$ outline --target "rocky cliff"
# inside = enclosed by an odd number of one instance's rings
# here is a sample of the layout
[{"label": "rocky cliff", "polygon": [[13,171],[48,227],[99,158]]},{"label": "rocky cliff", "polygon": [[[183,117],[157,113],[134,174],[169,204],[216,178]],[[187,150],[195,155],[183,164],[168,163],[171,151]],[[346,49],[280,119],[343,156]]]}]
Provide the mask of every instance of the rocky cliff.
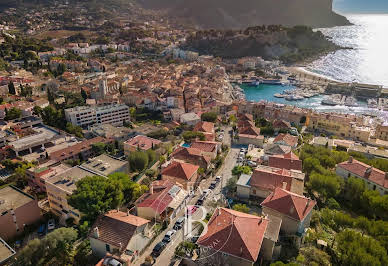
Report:
[{"label": "rocky cliff", "polygon": [[233,0],[137,0],[143,7],[152,9],[167,10],[171,16],[178,17],[186,21],[205,29],[212,28],[218,28],[223,29],[227,28],[240,29],[251,26],[267,24],[265,25],[280,24],[289,26],[300,25],[307,25],[313,27],[327,27],[350,24],[346,18],[332,11],[332,0]]}]

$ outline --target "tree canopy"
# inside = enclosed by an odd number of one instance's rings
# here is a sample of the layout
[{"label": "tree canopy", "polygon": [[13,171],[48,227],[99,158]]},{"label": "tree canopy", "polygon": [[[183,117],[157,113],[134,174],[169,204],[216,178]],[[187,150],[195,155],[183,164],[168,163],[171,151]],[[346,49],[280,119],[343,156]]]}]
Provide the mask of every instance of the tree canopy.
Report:
[{"label": "tree canopy", "polygon": [[12,108],[8,110],[6,109],[5,111],[6,115],[5,113],[5,118],[4,118],[6,121],[16,119],[21,117],[22,115],[22,111],[19,109],[15,107],[12,107]]},{"label": "tree canopy", "polygon": [[149,189],[145,186],[142,186],[130,180],[129,176],[123,173],[117,173],[110,175],[107,178],[99,176],[95,176],[85,177],[76,183],[77,188],[69,198],[69,204],[80,211],[81,213],[85,215],[85,220],[94,221],[98,215],[107,212],[107,211],[118,207],[137,199],[141,195]]},{"label": "tree canopy", "polygon": [[206,112],[201,115],[201,120],[204,121],[211,122],[215,123],[217,120],[217,113],[215,112]]},{"label": "tree canopy", "polygon": [[72,228],[59,228],[48,234],[42,239],[36,238],[28,242],[28,244],[20,251],[18,253],[15,259],[15,263],[18,265],[64,265],[70,265],[72,261],[73,244],[77,238],[77,231]]},{"label": "tree canopy", "polygon": [[147,153],[146,152],[138,151],[134,151],[129,154],[129,158],[128,158],[130,166],[130,169],[133,171],[141,172],[146,169],[149,163],[149,157]]}]

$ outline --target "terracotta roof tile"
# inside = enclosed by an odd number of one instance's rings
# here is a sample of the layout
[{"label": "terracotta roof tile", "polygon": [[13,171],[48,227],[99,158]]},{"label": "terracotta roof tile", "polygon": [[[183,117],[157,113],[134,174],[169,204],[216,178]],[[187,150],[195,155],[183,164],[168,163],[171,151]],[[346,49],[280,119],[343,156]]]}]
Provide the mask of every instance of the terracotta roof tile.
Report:
[{"label": "terracotta roof tile", "polygon": [[200,237],[197,243],[202,246],[210,247],[211,249],[232,255],[253,262],[257,260],[268,224],[269,221],[265,218],[243,213],[225,208],[218,208],[214,213],[209,222],[206,234]]},{"label": "terracotta roof tile", "polygon": [[305,197],[280,188],[276,188],[275,191],[270,194],[261,204],[261,206],[269,208],[281,213],[294,219],[301,221],[307,216],[317,203],[315,201]]},{"label": "terracotta roof tile", "polygon": [[296,155],[291,152],[288,152],[290,153],[269,156],[269,160],[268,164],[271,168],[272,167],[282,168],[290,170],[292,169],[302,171],[302,162]]},{"label": "terracotta roof tile", "polygon": [[168,166],[162,170],[161,174],[164,175],[175,177],[186,180],[190,180],[192,176],[196,173],[199,167],[199,166],[187,163],[178,162],[174,161]]},{"label": "terracotta roof tile", "polygon": [[217,148],[218,143],[217,142],[205,141],[195,141],[191,144],[191,148],[195,148],[201,150],[205,152],[215,152]]},{"label": "terracotta roof tile", "polygon": [[154,139],[146,136],[140,135],[138,135],[126,141],[125,144],[129,145],[136,148],[138,147],[143,150],[147,150],[151,149],[153,145],[158,145],[162,142],[160,140]]},{"label": "terracotta roof tile", "polygon": [[259,168],[254,170],[252,176],[250,180],[250,186],[255,187],[262,189],[274,191],[278,187],[283,187],[283,183],[286,182],[286,189],[289,190],[291,189],[292,177],[290,171],[283,169],[276,168],[270,167],[266,167],[261,169]]},{"label": "terracotta roof tile", "polygon": [[388,188],[388,178],[386,178],[386,174],[385,172],[361,162],[352,158],[347,161],[338,164],[337,167],[341,167],[347,171],[352,173],[358,176],[366,179],[385,188]]},{"label": "terracotta roof tile", "polygon": [[210,133],[214,133],[214,123],[205,121],[201,121],[196,124],[193,130],[195,132],[201,132]]},{"label": "terracotta roof tile", "polygon": [[283,143],[289,146],[293,147],[297,145],[298,141],[298,137],[290,135],[291,134],[286,134],[280,133],[275,139],[273,143],[278,143],[282,144]]},{"label": "terracotta roof tile", "polygon": [[168,180],[159,180],[161,181],[156,181],[152,182],[153,188],[153,193],[146,193],[141,196],[135,203],[136,207],[149,207],[151,208],[159,214],[163,212],[167,207],[173,199],[172,196],[168,194],[169,190],[174,186],[174,183]]},{"label": "terracotta roof tile", "polygon": [[[137,227],[145,224],[149,222],[148,220],[129,214],[119,211],[114,210],[107,213],[98,217],[92,228],[98,228],[99,235],[98,239],[103,242],[111,244],[115,246],[120,247],[120,242],[122,249],[125,249],[135,232]],[[95,238],[93,230],[89,235],[90,237]]]}]

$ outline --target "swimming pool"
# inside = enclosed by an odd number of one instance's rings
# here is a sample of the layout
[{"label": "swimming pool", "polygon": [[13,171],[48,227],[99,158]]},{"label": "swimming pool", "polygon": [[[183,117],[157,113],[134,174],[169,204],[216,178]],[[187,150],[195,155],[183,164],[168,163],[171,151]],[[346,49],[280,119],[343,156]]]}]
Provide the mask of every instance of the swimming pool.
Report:
[{"label": "swimming pool", "polygon": [[180,146],[187,148],[191,147],[191,144],[189,143],[185,143]]}]

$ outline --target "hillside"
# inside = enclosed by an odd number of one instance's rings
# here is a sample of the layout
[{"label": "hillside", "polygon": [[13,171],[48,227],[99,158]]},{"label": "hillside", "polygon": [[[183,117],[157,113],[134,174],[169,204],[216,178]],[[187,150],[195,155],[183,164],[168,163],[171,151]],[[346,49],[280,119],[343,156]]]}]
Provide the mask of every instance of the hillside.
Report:
[{"label": "hillside", "polygon": [[340,48],[325,38],[321,32],[314,32],[311,28],[304,26],[296,26],[291,28],[287,28],[279,26],[259,26],[248,28],[242,31],[240,30],[231,31],[233,30],[211,30],[199,31],[192,34],[187,38],[186,43],[182,45],[182,49],[197,51],[201,54],[208,54],[225,58],[238,58],[248,56],[260,56],[268,60],[279,59],[286,63],[292,63],[302,61]]},{"label": "hillside", "polygon": [[346,18],[332,11],[332,0],[242,0],[238,1],[234,0],[162,0],[136,0],[145,8],[156,9],[160,10],[164,9],[169,11],[170,16],[177,17],[205,29],[213,28],[224,29],[228,28],[241,29],[251,26],[260,25],[269,25],[278,24],[290,26],[299,25],[307,25],[313,27],[327,27],[350,24]]}]

